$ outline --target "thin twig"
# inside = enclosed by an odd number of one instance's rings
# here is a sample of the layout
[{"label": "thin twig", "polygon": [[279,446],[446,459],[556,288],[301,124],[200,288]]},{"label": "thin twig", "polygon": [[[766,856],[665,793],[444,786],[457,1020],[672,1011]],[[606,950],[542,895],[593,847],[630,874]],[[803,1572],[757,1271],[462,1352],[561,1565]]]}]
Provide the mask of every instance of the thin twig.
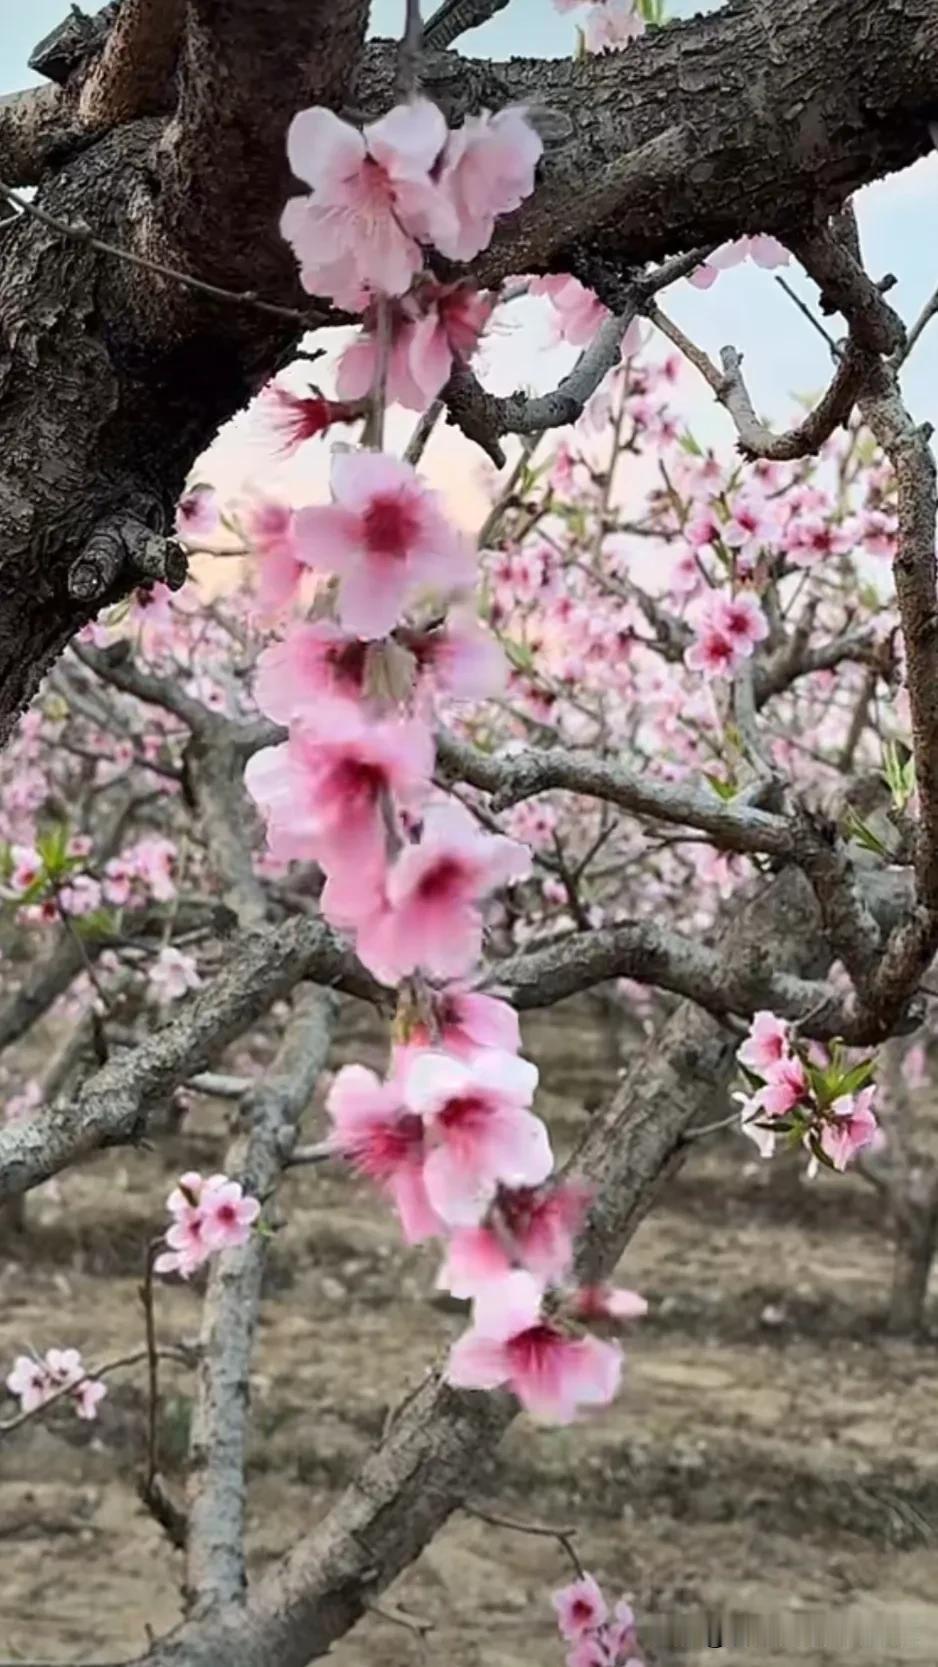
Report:
[{"label": "thin twig", "polygon": [[263,300],[251,291],[237,292],[228,290],[96,237],[88,226],[82,223],[67,222],[53,216],[0,180],[0,196],[18,210],[57,235],[181,285],[196,292],[226,303],[248,307],[266,314],[295,322],[307,330],[313,330],[321,321],[321,317],[314,313]]},{"label": "thin twig", "polygon": [[585,1569],[573,1544],[573,1540],[577,1532],[576,1528],[560,1528],[548,1525],[520,1521],[516,1519],[501,1516],[480,1508],[464,1503],[462,1507],[464,1513],[495,1527],[543,1538],[553,1538],[560,1544],[568,1557],[579,1578],[584,1578]]},{"label": "thin twig", "polygon": [[838,357],[839,351],[837,342],[816,317],[807,304],[798,296],[796,292],[782,275],[776,274],[775,281],[806,319],[812,327],[823,339],[834,357]]},{"label": "thin twig", "polygon": [[435,428],[445,408],[442,400],[437,398],[430,405],[420,418],[412,434],[404,452],[404,461],[415,467],[419,463]]}]

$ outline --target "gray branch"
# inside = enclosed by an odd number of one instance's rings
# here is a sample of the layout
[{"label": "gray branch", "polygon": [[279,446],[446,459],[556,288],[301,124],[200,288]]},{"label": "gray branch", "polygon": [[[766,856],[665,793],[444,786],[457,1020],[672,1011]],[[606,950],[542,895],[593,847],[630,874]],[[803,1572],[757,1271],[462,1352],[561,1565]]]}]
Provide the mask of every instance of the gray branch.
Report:
[{"label": "gray branch", "polygon": [[43,1182],[87,1154],[104,1147],[132,1143],[144,1136],[150,1110],[170,1092],[211,1065],[225,1048],[303,978],[383,1004],[388,995],[359,964],[350,949],[319,920],[301,917],[242,939],[215,980],[188,1000],[181,1013],[162,1029],[115,1058],[88,1079],[75,1099],[59,1104],[29,1121],[0,1129],[0,1200]]},{"label": "gray branch", "polygon": [[[199,1381],[190,1442],[188,1499],[187,1588],[196,1614],[243,1597],[246,1582],[244,1564],[245,1462],[249,1409],[249,1368],[257,1325],[268,1238],[255,1230],[246,1246],[221,1253],[213,1261],[203,1311]],[[299,1120],[308,1104],[327,1057],[337,1005],[332,993],[309,988],[298,995],[293,1015],[273,1065],[260,1084],[242,1099],[239,1110],[243,1132],[226,1155],[225,1173],[240,1180],[247,1193],[268,1200],[294,1148]]]},{"label": "gray branch", "polygon": [[560,790],[605,800],[638,815],[648,816],[672,824],[695,827],[709,834],[715,844],[730,851],[795,856],[794,830],[786,818],[744,803],[725,801],[692,786],[656,780],[647,773],[641,773],[588,756],[584,757],[556,749],[532,750],[515,755],[494,755],[485,753],[444,733],[437,740],[438,764],[447,781],[464,781],[493,795],[493,810],[500,811],[542,792]]}]

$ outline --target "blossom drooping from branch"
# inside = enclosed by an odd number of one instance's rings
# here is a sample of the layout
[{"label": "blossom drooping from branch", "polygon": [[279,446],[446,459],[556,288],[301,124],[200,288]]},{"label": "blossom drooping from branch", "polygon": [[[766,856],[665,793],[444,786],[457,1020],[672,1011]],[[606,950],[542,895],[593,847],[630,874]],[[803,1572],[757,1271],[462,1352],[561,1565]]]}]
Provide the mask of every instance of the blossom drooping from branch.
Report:
[{"label": "blossom drooping from branch", "polygon": [[497,217],[515,211],[534,188],[535,171],[544,146],[522,107],[513,107],[492,115],[487,112],[467,117],[461,127],[449,133],[440,171],[440,187],[453,211],[450,224],[439,229],[433,239],[437,248],[451,260],[470,261],[491,243]]},{"label": "blossom drooping from branch", "polygon": [[[390,346],[387,369],[386,397],[389,403],[396,403],[415,411],[424,411],[445,385],[456,362],[466,365],[471,359],[492,309],[492,303],[469,284],[443,284],[425,278],[404,298],[390,307]],[[378,367],[378,342],[373,320],[366,314],[363,331],[342,353],[337,369],[337,392],[342,400],[364,400],[373,388]]]},{"label": "blossom drooping from branch", "polygon": [[359,957],[382,980],[393,984],[418,969],[439,979],[464,977],[480,958],[482,937],[481,900],[500,887],[527,878],[531,868],[531,853],[513,839],[484,833],[461,804],[432,805],[425,819],[420,841],[405,846],[388,872],[383,900],[370,900],[362,890],[357,897],[341,886],[332,890],[331,906],[337,907],[335,924],[356,924]]},{"label": "blossom drooping from branch", "polygon": [[287,741],[258,752],[249,761],[245,773],[246,787],[267,818],[269,848],[276,857],[319,861],[329,873],[348,874],[353,885],[360,886],[368,876],[383,872],[386,846],[385,805],[388,794],[410,805],[418,804],[428,790],[433,758],[432,740],[426,726],[418,720],[369,722],[362,710],[348,702],[320,702],[315,718],[292,729]]},{"label": "blossom drooping from branch", "polygon": [[532,1416],[545,1423],[568,1423],[574,1421],[581,1406],[605,1406],[614,1398],[621,1374],[622,1356],[619,1347],[590,1336],[575,1336],[567,1333],[543,1313],[543,1289],[529,1273],[517,1270],[479,1293],[474,1302],[472,1327],[452,1347],[446,1377],[455,1387],[490,1390],[507,1385]]},{"label": "blossom drooping from branch", "polygon": [[345,630],[365,638],[383,637],[397,624],[404,606],[419,588],[445,593],[472,582],[473,561],[466,543],[442,514],[436,494],[423,486],[412,467],[390,454],[359,452],[335,455],[332,468],[333,505],[305,507],[296,513],[296,539],[299,558],[314,570],[339,575],[339,616]]},{"label": "blossom drooping from branch", "polygon": [[490,1050],[468,1064],[437,1052],[420,1053],[408,1065],[403,1085],[406,1107],[420,1116],[427,1132],[428,1152],[423,1175],[431,1203],[442,1220],[455,1227],[480,1223],[499,1183],[509,1186],[538,1186],[551,1171],[553,1160],[545,1124],[529,1109],[538,1078],[537,1068],[521,1057]]},{"label": "blossom drooping from branch", "polygon": [[445,1227],[430,1203],[424,1177],[427,1148],[425,1124],[419,1114],[405,1105],[401,1084],[396,1079],[383,1084],[373,1072],[359,1065],[346,1065],[339,1071],[327,1097],[326,1106],[334,1127],[326,1143],[327,1149],[344,1157],[356,1170],[387,1192],[396,1206],[406,1241],[414,1244],[445,1231]]}]

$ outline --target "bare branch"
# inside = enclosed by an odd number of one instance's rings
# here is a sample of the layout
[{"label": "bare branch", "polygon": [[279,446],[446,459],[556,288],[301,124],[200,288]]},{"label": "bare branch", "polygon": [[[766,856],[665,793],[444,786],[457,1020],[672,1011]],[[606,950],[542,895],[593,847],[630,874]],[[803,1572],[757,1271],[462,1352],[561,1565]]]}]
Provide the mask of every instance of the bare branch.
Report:
[{"label": "bare branch", "polygon": [[0,1199],[30,1189],[88,1153],[105,1146],[135,1142],[144,1134],[150,1109],[160,1099],[211,1064],[224,1048],[299,981],[306,978],[383,1004],[388,996],[359,964],[352,953],[320,920],[302,917],[242,939],[216,980],[194,995],[181,1013],[161,1030],[116,1057],[86,1081],[75,1100],[59,1105],[27,1122],[0,1129]]},{"label": "bare branch", "polygon": [[655,780],[647,773],[634,772],[590,756],[581,756],[556,749],[532,750],[516,755],[490,755],[443,733],[437,739],[438,764],[448,780],[467,782],[494,795],[493,809],[502,810],[545,791],[558,790],[579,793],[619,805],[626,810],[673,824],[692,826],[709,833],[715,844],[730,850],[792,856],[796,849],[792,829],[786,819],[748,804],[722,800],[692,786]]},{"label": "bare branch", "polygon": [[[249,1402],[249,1367],[258,1318],[267,1236],[255,1231],[245,1246],[225,1251],[214,1259],[204,1305],[198,1391],[191,1434],[186,1583],[197,1612],[242,1598],[245,1586],[244,1558],[245,1456]],[[337,1004],[332,994],[312,989],[300,994],[276,1059],[261,1084],[242,1100],[239,1110],[244,1131],[225,1159],[225,1173],[240,1180],[247,1193],[267,1201],[293,1151],[299,1122],[326,1061]]]},{"label": "bare branch", "polygon": [[742,357],[734,347],[725,347],[721,352],[722,371],[656,305],[648,310],[649,318],[701,374],[734,421],[739,437],[739,449],[745,457],[788,461],[814,454],[836,429],[847,422],[872,361],[869,351],[858,345],[848,345],[827,392],[799,426],[778,436],[757,417],[742,375]]},{"label": "bare branch", "polygon": [[424,31],[425,45],[435,49],[448,48],[463,34],[484,24],[509,4],[509,0],[444,0],[426,24]]},{"label": "bare branch", "polygon": [[846,1021],[841,1000],[834,990],[778,970],[768,956],[754,952],[747,961],[727,959],[720,951],[649,921],[629,922],[566,936],[553,945],[520,953],[494,965],[487,976],[486,985],[505,991],[511,1003],[523,1011],[546,1006],[610,979],[625,977],[683,996],[718,1016],[733,1013],[748,1017],[765,1006],[794,1021],[815,1014],[809,1032],[820,1037],[843,1036]]}]

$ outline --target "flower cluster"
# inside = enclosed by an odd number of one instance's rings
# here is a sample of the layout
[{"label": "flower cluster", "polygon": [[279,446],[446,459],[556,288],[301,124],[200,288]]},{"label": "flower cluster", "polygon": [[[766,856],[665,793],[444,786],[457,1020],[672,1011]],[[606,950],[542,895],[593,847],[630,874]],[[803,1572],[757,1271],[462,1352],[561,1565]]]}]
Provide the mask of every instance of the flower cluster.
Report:
[{"label": "flower cluster", "polygon": [[[566,1422],[583,1405],[611,1400],[622,1368],[619,1347],[584,1330],[588,1320],[614,1324],[645,1309],[633,1294],[568,1288],[574,1233],[588,1201],[581,1186],[551,1182],[553,1158],[546,1128],[531,1108],[539,1073],[521,1057],[517,1017],[504,1002],[466,987],[482,956],[485,899],[531,875],[531,852],[517,841],[482,827],[466,806],[433,790],[433,719],[437,700],[476,699],[499,691],[505,676],[503,657],[473,617],[476,558],[410,466],[379,450],[335,450],[330,505],[301,508],[290,520],[291,559],[320,578],[313,613],[260,656],[255,694],[262,711],[289,726],[288,740],[251,758],[244,779],[266,820],[268,849],[275,860],[315,862],[325,875],[321,907],[331,924],[353,933],[358,957],[381,981],[399,989],[395,1042],[385,1080],[357,1064],[340,1070],[327,1097],[332,1130],[325,1146],[377,1185],[393,1204],[410,1243],[438,1236],[447,1246],[439,1284],[474,1303],[472,1327],[452,1350],[449,1381],[476,1389],[508,1384],[536,1416]],[[496,216],[515,208],[531,189],[540,142],[519,111],[472,118],[449,136],[439,111],[418,99],[359,134],[326,111],[306,111],[291,127],[290,159],[313,193],[289,205],[283,227],[302,261],[305,285],[365,311],[364,330],[339,365],[339,394],[381,412],[388,396],[422,409],[448,374],[453,359],[470,353],[489,309],[467,286],[441,286],[422,272],[424,243],[465,260],[489,242]]]},{"label": "flower cluster", "polygon": [[847,1064],[837,1043],[825,1059],[822,1050],[814,1050],[814,1059],[796,1040],[789,1025],[768,1010],[756,1013],[748,1036],[736,1054],[747,1079],[749,1089],[734,1096],[740,1103],[742,1128],[766,1158],[773,1156],[780,1136],[791,1145],[802,1144],[810,1153],[809,1174],[815,1174],[820,1164],[842,1172],[857,1154],[876,1142],[880,1130],[872,1107],[876,1088],[869,1082],[875,1063],[869,1059]]},{"label": "flower cluster", "polygon": [[569,1585],[556,1592],[552,1599],[561,1635],[569,1646],[566,1659],[567,1667],[644,1667],[644,1657],[641,1653],[636,1633],[634,1612],[627,1601],[620,1600],[612,1613],[599,1586],[592,1574],[584,1573]]},{"label": "flower cluster", "polygon": [[182,1175],[166,1201],[172,1222],[165,1235],[166,1249],[156,1257],[153,1266],[157,1274],[176,1273],[186,1280],[215,1252],[246,1244],[260,1212],[260,1203],[256,1198],[244,1195],[241,1184],[220,1173],[204,1179],[198,1172],[188,1172]]},{"label": "flower cluster", "polygon": [[79,1419],[90,1420],[96,1419],[98,1405],[107,1392],[106,1385],[86,1372],[81,1355],[76,1349],[49,1348],[44,1357],[25,1355],[18,1356],[5,1382],[9,1393],[19,1399],[22,1413],[31,1413],[67,1390]]}]

